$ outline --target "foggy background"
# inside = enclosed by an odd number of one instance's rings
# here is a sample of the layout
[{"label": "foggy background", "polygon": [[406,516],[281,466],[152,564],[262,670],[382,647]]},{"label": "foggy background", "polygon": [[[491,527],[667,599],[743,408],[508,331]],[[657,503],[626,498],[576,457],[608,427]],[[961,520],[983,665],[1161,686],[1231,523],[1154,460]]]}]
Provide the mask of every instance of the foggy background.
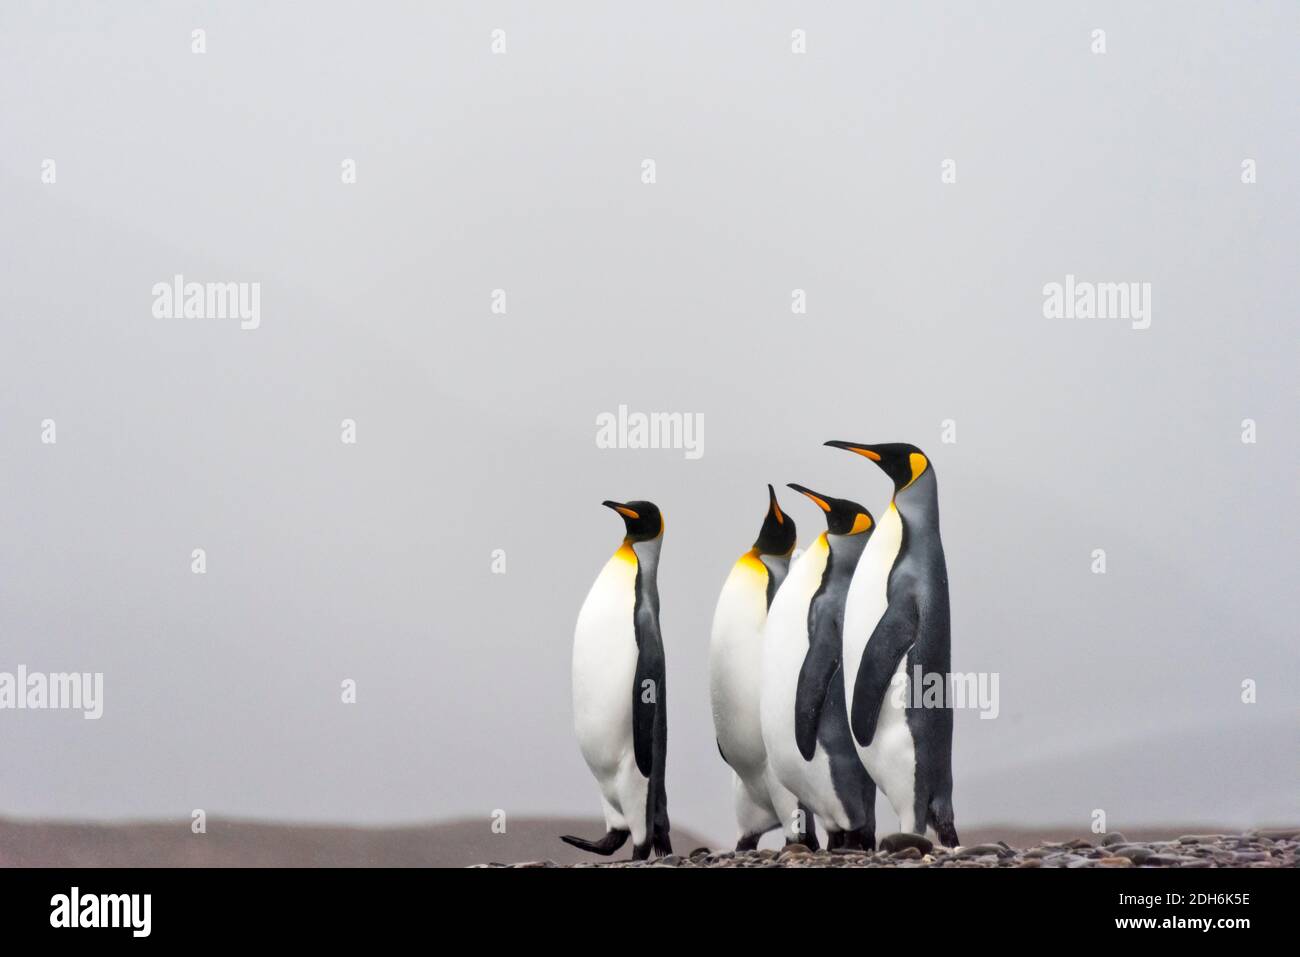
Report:
[{"label": "foggy background", "polygon": [[[1292,3],[1007,4],[248,4],[4,4],[0,30],[0,670],[105,672],[105,713],[0,711],[0,815],[108,819],[213,815],[367,823],[599,812],[598,795],[571,732],[569,666],[575,614],[623,530],[601,499],[652,498],[668,519],[660,575],[670,721],[668,791],[673,822],[725,842],[734,834],[728,771],[714,745],[705,670],[713,603],[732,563],[759,531],[768,483],[796,482],[882,510],[890,494],[884,473],[822,441],[914,441],[936,467],[952,594],[954,670],[1000,673],[1000,717],[955,716],[956,823],[1077,824],[1104,808],[1110,827],[1183,821],[1242,826],[1300,817],[1295,494],[1298,8]],[[153,318],[151,287],[179,273],[193,281],[261,282],[261,328],[243,332],[235,320]],[[1042,287],[1070,273],[1082,281],[1152,283],[1152,322],[1044,319]],[[619,408],[704,415],[704,453],[597,449],[596,416]],[[821,529],[815,508],[784,491],[804,545]],[[192,549],[207,549],[207,575],[190,573]],[[791,314],[791,290],[807,290],[808,314]],[[40,443],[42,419],[57,421],[57,445]],[[357,444],[340,442],[342,419],[357,420]],[[357,704],[340,703],[340,682],[357,681]],[[1107,575],[1090,572],[1094,548],[1107,550]],[[1243,159],[1258,161],[1258,183],[1241,183]],[[1257,421],[1258,443],[1242,444],[1242,419]],[[492,55],[491,30],[505,30],[508,53]],[[508,314],[489,311],[496,288],[508,292]],[[808,53],[791,54],[793,29],[806,30]],[[206,29],[207,53],[190,53],[194,28]],[[644,158],[656,160],[657,184],[640,182]],[[1257,681],[1258,703],[1241,703],[1243,680]],[[957,443],[940,443],[943,420],[956,420]],[[57,161],[57,183],[40,182],[44,159]]]}]

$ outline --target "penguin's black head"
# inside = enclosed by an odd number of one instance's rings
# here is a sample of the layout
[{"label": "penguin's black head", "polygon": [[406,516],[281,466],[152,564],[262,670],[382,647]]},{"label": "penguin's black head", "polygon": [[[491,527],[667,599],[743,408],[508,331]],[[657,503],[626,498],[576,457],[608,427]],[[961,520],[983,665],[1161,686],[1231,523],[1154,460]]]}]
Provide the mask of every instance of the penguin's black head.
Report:
[{"label": "penguin's black head", "polygon": [[623,518],[626,528],[628,541],[633,543],[651,540],[662,534],[664,525],[662,516],[657,506],[647,501],[634,501],[623,503],[608,500],[601,503],[606,507],[613,509]]},{"label": "penguin's black head", "polygon": [[928,458],[916,446],[904,443],[869,444],[834,440],[826,442],[825,445],[850,451],[863,456],[875,462],[894,482],[896,493],[901,491],[912,483],[931,467]]},{"label": "penguin's black head", "polygon": [[868,531],[873,527],[874,521],[867,509],[853,501],[825,496],[799,485],[789,484],[790,488],[806,496],[825,513],[827,529],[830,534],[845,536],[861,534]]},{"label": "penguin's black head", "polygon": [[769,483],[769,508],[758,537],[754,544],[755,551],[761,555],[785,556],[791,554],[796,542],[796,528],[793,519],[783,513],[779,506],[773,487]]}]

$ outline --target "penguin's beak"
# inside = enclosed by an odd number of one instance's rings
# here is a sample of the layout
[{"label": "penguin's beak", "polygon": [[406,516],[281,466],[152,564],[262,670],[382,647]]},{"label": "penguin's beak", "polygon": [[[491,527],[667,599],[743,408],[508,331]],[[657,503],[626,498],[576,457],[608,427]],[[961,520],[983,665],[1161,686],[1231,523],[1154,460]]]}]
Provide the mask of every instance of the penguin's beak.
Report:
[{"label": "penguin's beak", "polygon": [[637,519],[640,517],[639,513],[622,503],[607,500],[600,503],[604,506],[613,509],[626,519]]},{"label": "penguin's beak", "polygon": [[850,451],[863,456],[877,463],[881,462],[881,455],[871,445],[837,440],[833,440],[823,443],[827,446]]},{"label": "penguin's beak", "polygon": [[774,517],[778,524],[784,524],[785,519],[777,500],[775,491],[772,485],[768,484],[770,503],[769,512]]},{"label": "penguin's beak", "polygon": [[832,511],[830,504],[822,497],[811,490],[797,484],[789,483],[788,487],[804,495],[825,512],[828,514]]}]

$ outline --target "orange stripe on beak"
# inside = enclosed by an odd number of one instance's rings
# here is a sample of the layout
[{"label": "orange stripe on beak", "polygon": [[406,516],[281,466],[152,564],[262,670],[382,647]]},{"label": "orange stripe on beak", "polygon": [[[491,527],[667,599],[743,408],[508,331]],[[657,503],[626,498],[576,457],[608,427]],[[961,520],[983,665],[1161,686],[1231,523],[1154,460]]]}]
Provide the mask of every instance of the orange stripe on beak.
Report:
[{"label": "orange stripe on beak", "polygon": [[812,501],[826,513],[830,513],[831,508],[827,502],[813,493],[806,491],[800,492]]}]

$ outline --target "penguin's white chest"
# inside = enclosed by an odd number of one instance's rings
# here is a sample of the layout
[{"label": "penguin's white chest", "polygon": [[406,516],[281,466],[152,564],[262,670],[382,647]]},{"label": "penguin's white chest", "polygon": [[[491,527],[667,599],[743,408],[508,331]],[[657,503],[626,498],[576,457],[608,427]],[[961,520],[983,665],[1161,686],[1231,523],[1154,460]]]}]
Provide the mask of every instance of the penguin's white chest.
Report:
[{"label": "penguin's white chest", "polygon": [[822,536],[796,561],[773,601],[765,631],[761,699],[763,734],[769,761],[780,782],[818,815],[842,828],[846,815],[835,792],[827,756],[819,744],[811,761],[804,760],[795,739],[795,707],[800,673],[809,648],[808,623],[809,606],[822,580],[829,553],[826,538]]},{"label": "penguin's white chest", "polygon": [[573,700],[575,731],[584,760],[598,777],[614,774],[633,748],[632,714],[633,688],[638,653],[634,625],[637,560],[631,548],[624,545],[607,563],[593,585],[579,613],[575,630],[572,667]]},{"label": "penguin's white chest", "polygon": [[[858,668],[872,633],[887,607],[888,578],[899,553],[902,541],[902,522],[896,508],[891,504],[866,547],[854,573],[846,603],[843,642],[846,702],[851,711]],[[910,820],[915,781],[915,744],[906,721],[907,686],[905,677],[907,656],[903,655],[880,707],[875,734],[871,744],[865,748],[854,742],[864,766],[904,822],[903,829],[910,830]]]},{"label": "penguin's white chest", "polygon": [[729,764],[742,775],[761,773],[766,759],[761,730],[760,691],[763,648],[763,630],[767,617],[767,570],[760,559],[750,554],[737,562],[723,587],[714,616],[711,635],[709,665],[711,703],[718,745]]},{"label": "penguin's white chest", "polygon": [[887,588],[889,575],[900,550],[902,538],[902,523],[896,508],[891,504],[865,547],[853,574],[845,604],[843,636],[843,668],[847,706],[851,709],[858,668],[868,641],[887,606]]}]

